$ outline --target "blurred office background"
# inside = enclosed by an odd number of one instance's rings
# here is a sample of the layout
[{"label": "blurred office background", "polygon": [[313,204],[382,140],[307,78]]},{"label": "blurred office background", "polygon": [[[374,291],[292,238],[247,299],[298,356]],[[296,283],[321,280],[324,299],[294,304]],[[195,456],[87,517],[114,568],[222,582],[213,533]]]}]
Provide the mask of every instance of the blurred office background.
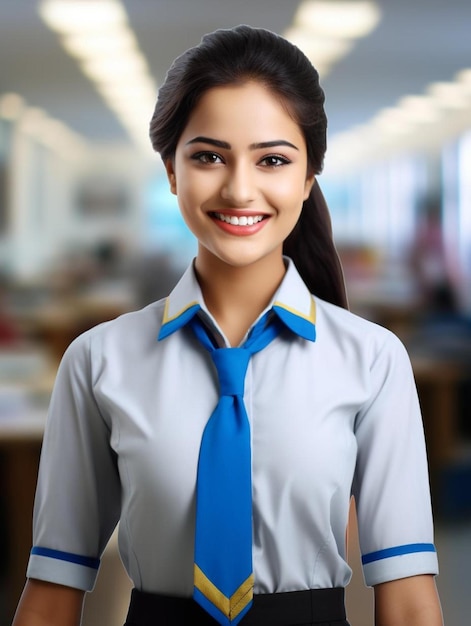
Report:
[{"label": "blurred office background", "polygon": [[[75,336],[91,326],[166,295],[196,250],[172,197],[158,156],[152,153],[146,134],[158,88],[172,59],[212,29],[246,23],[283,33],[303,48],[320,70],[329,121],[329,148],[320,182],[330,206],[338,250],[343,260],[352,310],[393,330],[403,339],[411,356],[424,414],[441,570],[438,580],[447,626],[462,626],[470,620],[469,565],[471,554],[471,108],[471,8],[468,0],[287,1],[283,0],[108,0],[74,1],[0,0],[0,623],[9,624],[22,587],[31,539],[31,508],[47,404],[58,362],[66,346]],[[114,538],[104,557],[96,591],[87,598],[84,626],[122,625],[130,584],[122,570]],[[350,542],[355,572],[349,595],[352,626],[371,626],[371,591],[363,588],[354,531]]]}]

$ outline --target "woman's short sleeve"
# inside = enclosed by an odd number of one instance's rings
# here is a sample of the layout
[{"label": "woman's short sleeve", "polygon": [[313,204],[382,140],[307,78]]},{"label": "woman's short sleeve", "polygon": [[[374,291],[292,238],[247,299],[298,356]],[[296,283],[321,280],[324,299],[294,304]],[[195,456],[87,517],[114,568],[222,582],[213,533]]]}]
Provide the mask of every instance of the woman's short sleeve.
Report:
[{"label": "woman's short sleeve", "polygon": [[95,583],[102,552],[119,518],[120,500],[120,487],[115,455],[111,448],[109,427],[98,407],[93,394],[94,371],[90,345],[95,332],[90,331],[76,339],[67,350],[60,365],[52,395],[41,456],[39,475],[34,510],[33,533],[33,546],[26,576],[90,591]]},{"label": "woman's short sleeve", "polygon": [[353,488],[357,508],[360,542],[365,581],[369,585],[420,574],[436,574],[438,570],[436,553],[433,543],[433,530],[428,473],[423,427],[415,383],[409,358],[403,344],[392,334],[385,330],[382,343],[375,343],[371,350],[369,381],[370,386],[368,399],[356,417],[355,432],[358,445],[358,453]]}]

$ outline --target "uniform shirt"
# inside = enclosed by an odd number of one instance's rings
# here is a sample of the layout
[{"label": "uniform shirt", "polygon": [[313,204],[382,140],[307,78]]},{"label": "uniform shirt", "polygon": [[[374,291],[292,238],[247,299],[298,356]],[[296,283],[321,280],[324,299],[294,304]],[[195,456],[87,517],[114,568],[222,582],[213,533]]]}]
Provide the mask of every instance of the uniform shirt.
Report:
[{"label": "uniform shirt", "polygon": [[[346,560],[345,534],[351,493],[356,497],[365,581],[369,585],[418,574],[437,572],[422,421],[409,359],[400,341],[387,330],[311,295],[291,262],[287,259],[287,272],[269,308],[284,321],[285,329],[267,348],[252,357],[246,374],[245,401],[251,425],[253,492],[253,559],[256,594],[345,586],[352,575]],[[222,346],[229,345],[205,305],[191,266],[168,298],[94,328],[73,341],[63,358],[52,397],[43,448],[34,514],[34,541],[27,576],[87,590],[93,589],[101,554],[118,520],[121,558],[135,586],[142,591],[185,596],[192,595],[196,471],[202,431],[218,400],[217,375],[208,352],[198,342],[186,323],[195,313],[204,317]]]}]

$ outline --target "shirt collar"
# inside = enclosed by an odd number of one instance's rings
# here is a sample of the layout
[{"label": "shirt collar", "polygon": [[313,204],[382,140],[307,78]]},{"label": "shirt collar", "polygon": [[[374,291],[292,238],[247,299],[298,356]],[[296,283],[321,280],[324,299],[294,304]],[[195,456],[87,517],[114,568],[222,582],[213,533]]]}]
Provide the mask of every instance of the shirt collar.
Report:
[{"label": "shirt collar", "polygon": [[[316,341],[316,308],[315,301],[302,280],[292,260],[285,256],[287,267],[286,274],[271,303],[264,312],[272,309],[282,322],[295,334],[309,341]],[[161,328],[158,337],[160,341],[187,324],[198,311],[203,310],[211,317],[207,309],[194,271],[193,264],[191,264],[166,300]]]}]

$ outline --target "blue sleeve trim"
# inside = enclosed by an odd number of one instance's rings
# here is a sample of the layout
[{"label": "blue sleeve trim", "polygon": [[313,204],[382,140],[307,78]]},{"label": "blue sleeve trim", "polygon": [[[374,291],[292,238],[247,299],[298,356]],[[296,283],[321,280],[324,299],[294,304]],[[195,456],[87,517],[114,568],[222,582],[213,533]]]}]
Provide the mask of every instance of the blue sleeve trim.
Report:
[{"label": "blue sleeve trim", "polygon": [[87,557],[75,554],[52,549],[35,546],[31,550],[32,555],[47,557],[69,562],[98,570],[100,563],[100,559],[91,557]]},{"label": "blue sleeve trim", "polygon": [[404,545],[372,552],[362,556],[362,564],[364,565],[376,561],[397,556],[414,553],[425,552],[436,552],[435,546],[430,543],[417,543],[413,544],[408,544]]}]

